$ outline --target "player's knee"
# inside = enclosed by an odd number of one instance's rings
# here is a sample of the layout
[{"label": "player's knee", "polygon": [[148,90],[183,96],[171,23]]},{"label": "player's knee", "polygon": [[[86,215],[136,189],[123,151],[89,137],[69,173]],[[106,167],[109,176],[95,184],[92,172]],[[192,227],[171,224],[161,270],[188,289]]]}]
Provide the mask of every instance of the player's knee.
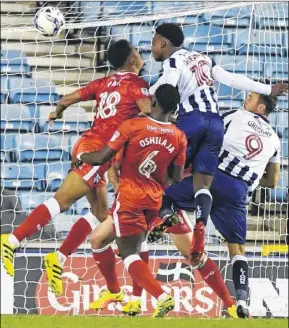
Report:
[{"label": "player's knee", "polygon": [[60,196],[60,197],[56,194],[54,198],[56,199],[58,203],[60,208],[60,212],[62,213],[67,211],[71,206],[74,202],[70,200],[66,199],[65,198]]}]

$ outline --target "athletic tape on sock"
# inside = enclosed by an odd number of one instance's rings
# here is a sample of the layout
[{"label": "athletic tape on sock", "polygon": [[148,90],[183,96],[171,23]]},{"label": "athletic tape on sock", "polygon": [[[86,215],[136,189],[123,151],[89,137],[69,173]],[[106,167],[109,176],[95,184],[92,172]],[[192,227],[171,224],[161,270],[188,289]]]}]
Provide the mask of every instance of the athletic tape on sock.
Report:
[{"label": "athletic tape on sock", "polygon": [[144,241],[143,243],[142,241],[140,252],[145,252],[149,251],[148,245],[146,241]]},{"label": "athletic tape on sock", "polygon": [[56,215],[60,214],[60,206],[58,202],[55,198],[51,198],[42,204],[47,207],[47,208],[51,216],[51,218],[55,217]]},{"label": "athletic tape on sock", "polygon": [[247,258],[243,255],[235,255],[232,259],[231,261],[232,265],[237,261],[243,261],[248,262]]},{"label": "athletic tape on sock", "polygon": [[97,226],[99,224],[99,220],[89,211],[88,213],[83,216],[82,216],[89,224],[92,230],[94,230]]},{"label": "athletic tape on sock", "polygon": [[95,253],[101,253],[107,250],[110,246],[110,244],[107,245],[102,248],[98,249],[92,249],[92,252]]},{"label": "athletic tape on sock", "polygon": [[201,194],[206,194],[211,197],[212,200],[212,196],[209,190],[207,189],[200,189],[199,191],[195,193],[195,198]]},{"label": "athletic tape on sock", "polygon": [[130,266],[133,262],[140,261],[141,261],[141,260],[140,256],[136,254],[131,254],[133,255],[130,255],[126,258],[124,260],[124,265],[127,271],[128,271]]}]

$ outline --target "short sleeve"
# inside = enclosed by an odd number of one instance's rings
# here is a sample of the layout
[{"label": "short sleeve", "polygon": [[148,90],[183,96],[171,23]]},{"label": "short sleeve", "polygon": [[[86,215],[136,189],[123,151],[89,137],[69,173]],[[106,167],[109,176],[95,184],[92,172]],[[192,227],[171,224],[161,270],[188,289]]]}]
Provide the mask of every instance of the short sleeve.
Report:
[{"label": "short sleeve", "polygon": [[129,87],[128,94],[136,101],[143,98],[148,98],[150,97],[148,88],[148,84],[143,80],[139,78],[138,80],[131,83]]},{"label": "short sleeve", "polygon": [[111,138],[107,145],[111,148],[118,152],[119,151],[122,149],[128,140],[130,133],[130,120],[126,120],[128,121],[123,122],[115,132],[113,136]]},{"label": "short sleeve", "polygon": [[99,80],[95,80],[89,83],[84,87],[78,90],[79,94],[80,92],[81,99],[82,101],[93,100],[96,98],[96,94],[99,89],[100,83],[100,78]]},{"label": "short sleeve", "polygon": [[184,166],[186,161],[186,156],[187,140],[184,134],[185,133],[181,133],[180,145],[179,146],[179,151],[175,158],[173,162],[174,165]]},{"label": "short sleeve", "polygon": [[277,140],[279,140],[278,147],[277,145],[276,150],[273,156],[270,158],[269,163],[281,164],[279,163],[281,163],[281,150],[280,139]]}]

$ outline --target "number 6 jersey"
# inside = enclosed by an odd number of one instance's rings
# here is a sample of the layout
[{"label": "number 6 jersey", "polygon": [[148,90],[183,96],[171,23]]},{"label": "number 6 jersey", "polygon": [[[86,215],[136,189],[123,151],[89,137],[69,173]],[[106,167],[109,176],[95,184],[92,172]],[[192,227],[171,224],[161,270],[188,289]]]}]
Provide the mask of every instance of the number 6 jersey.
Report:
[{"label": "number 6 jersey", "polygon": [[244,180],[248,183],[251,192],[258,186],[259,182],[263,175],[268,162],[280,163],[280,142],[279,138],[271,126],[269,122],[264,116],[252,113],[243,109],[229,111],[222,115],[224,120],[225,132],[223,144],[219,158],[219,169],[230,175]]},{"label": "number 6 jersey", "polygon": [[138,117],[124,122],[115,133],[108,144],[108,146],[117,151],[123,150],[123,156],[120,175],[119,192],[119,198],[121,202],[128,205],[132,205],[136,208],[154,210],[158,210],[161,205],[163,191],[165,186],[167,170],[170,164],[183,166],[185,163],[187,141],[184,133],[173,124],[164,122],[157,121],[149,117]]},{"label": "number 6 jersey", "polygon": [[138,115],[140,111],[136,103],[140,98],[148,98],[149,96],[147,83],[134,73],[130,72],[118,72],[111,76],[98,79],[91,82],[86,86],[78,91],[80,93],[82,101],[92,100],[96,100],[97,104],[97,109],[93,125],[89,131],[84,134],[88,136],[95,134],[101,137],[104,142],[108,141],[118,127],[124,120],[132,118]]}]

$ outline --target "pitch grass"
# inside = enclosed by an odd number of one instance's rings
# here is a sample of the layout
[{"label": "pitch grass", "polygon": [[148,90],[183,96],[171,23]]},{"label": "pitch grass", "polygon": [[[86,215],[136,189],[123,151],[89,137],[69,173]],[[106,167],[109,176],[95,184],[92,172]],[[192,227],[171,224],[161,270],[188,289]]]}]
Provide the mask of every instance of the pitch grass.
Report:
[{"label": "pitch grass", "polygon": [[283,328],[288,327],[288,319],[253,319],[247,320],[235,319],[197,319],[193,318],[181,319],[168,318],[164,319],[138,318],[125,318],[121,317],[107,318],[92,316],[88,317],[80,316],[63,317],[57,316],[52,316],[14,315],[1,315],[1,327],[4,328]]}]

